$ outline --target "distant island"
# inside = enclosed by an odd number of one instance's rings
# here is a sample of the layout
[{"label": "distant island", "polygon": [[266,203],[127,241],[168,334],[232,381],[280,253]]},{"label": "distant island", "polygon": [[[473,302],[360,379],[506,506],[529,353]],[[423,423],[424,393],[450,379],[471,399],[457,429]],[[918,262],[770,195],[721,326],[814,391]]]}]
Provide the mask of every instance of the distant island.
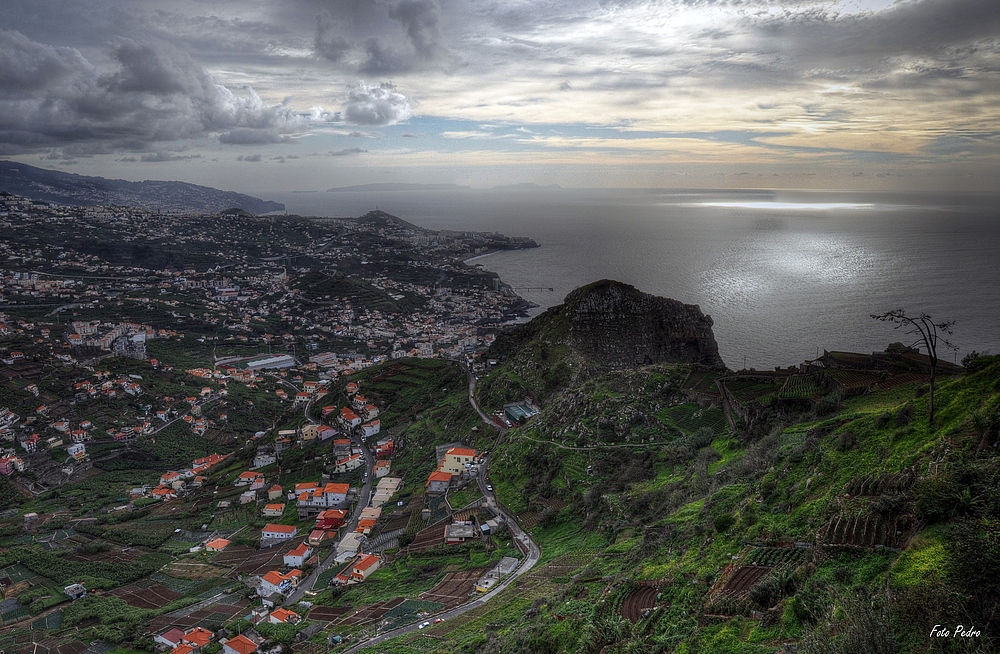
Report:
[{"label": "distant island", "polygon": [[128,206],[151,210],[211,213],[233,208],[256,214],[262,214],[285,210],[284,204],[234,192],[177,181],[149,180],[138,182],[82,175],[40,168],[12,161],[0,161],[0,190],[33,200],[80,206],[111,205]]},{"label": "distant island", "polygon": [[494,186],[494,190],[523,190],[546,189],[559,189],[563,188],[559,184],[539,185],[532,183],[518,183],[514,184]]},{"label": "distant island", "polygon": [[[327,193],[350,192],[372,192],[395,191],[458,191],[477,190],[469,186],[453,184],[427,184],[405,183],[374,183],[368,184],[340,187],[327,188]],[[561,189],[558,184],[545,185],[543,186],[528,182],[494,186],[491,190],[523,190],[546,189]]]},{"label": "distant island", "polygon": [[458,190],[472,190],[471,187],[452,184],[424,184],[402,183],[375,183],[371,184],[358,185],[343,187],[336,187],[327,189],[327,193],[346,192],[396,191]]}]

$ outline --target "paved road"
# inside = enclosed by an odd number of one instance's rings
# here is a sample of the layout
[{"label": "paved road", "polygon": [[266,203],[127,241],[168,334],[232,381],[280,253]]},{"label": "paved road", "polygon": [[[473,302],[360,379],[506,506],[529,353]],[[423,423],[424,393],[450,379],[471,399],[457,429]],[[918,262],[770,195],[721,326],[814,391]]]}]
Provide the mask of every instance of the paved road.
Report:
[{"label": "paved road", "polygon": [[[541,550],[537,544],[517,523],[510,514],[497,500],[494,493],[485,489],[488,484],[488,468],[491,455],[487,455],[479,470],[478,483],[486,499],[486,506],[495,514],[503,515],[506,519],[506,525],[515,540],[520,543],[527,554],[517,569],[502,582],[485,594],[465,604],[443,612],[428,616],[430,621],[437,619],[450,620],[489,602],[502,592],[518,578],[531,570],[540,558]],[[417,631],[419,627],[416,622],[386,632],[348,649],[344,654],[352,654],[374,646],[392,638]],[[485,423],[493,427],[498,433],[493,450],[506,434],[507,430],[494,423],[479,407],[475,399],[475,377],[464,363],[462,366],[469,378],[469,401]],[[431,625],[429,634],[434,632]]]}]

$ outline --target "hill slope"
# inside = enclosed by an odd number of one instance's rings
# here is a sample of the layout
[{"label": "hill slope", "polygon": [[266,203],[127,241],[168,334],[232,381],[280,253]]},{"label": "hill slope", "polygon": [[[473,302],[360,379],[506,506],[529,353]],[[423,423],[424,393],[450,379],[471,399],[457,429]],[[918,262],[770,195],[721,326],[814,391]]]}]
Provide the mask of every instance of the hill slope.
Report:
[{"label": "hill slope", "polygon": [[71,205],[125,205],[154,210],[166,210],[199,213],[213,213],[230,208],[238,208],[251,213],[260,214],[283,210],[283,204],[246,195],[183,182],[150,180],[135,182],[75,174],[39,168],[12,161],[0,161],[0,190],[35,200]]},{"label": "hill slope", "polygon": [[529,396],[539,399],[571,381],[613,370],[660,363],[685,363],[724,368],[712,330],[712,319],[701,312],[698,306],[644,293],[627,284],[609,280],[602,280],[575,290],[566,296],[564,303],[549,309],[528,323],[498,336],[487,356],[499,361],[499,370],[484,383],[482,393],[487,404]]}]

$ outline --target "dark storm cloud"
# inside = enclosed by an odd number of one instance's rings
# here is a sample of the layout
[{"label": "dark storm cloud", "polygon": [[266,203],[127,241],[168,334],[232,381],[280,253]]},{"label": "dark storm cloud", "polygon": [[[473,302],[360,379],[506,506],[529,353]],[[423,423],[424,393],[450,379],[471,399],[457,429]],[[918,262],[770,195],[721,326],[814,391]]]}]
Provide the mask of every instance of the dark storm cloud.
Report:
[{"label": "dark storm cloud", "polygon": [[406,45],[400,44],[394,37],[372,36],[365,41],[365,58],[358,71],[365,74],[391,74],[431,68],[451,69],[458,63],[459,59],[450,53],[444,43],[441,8],[437,0],[401,0],[389,6],[388,17],[398,23],[406,37]]},{"label": "dark storm cloud", "polygon": [[314,43],[314,50],[319,57],[332,62],[340,62],[348,53],[353,46],[347,38],[335,32],[339,26],[329,14],[322,14],[317,16]]},{"label": "dark storm cloud", "polygon": [[768,50],[784,50],[809,60],[830,57],[848,59],[869,58],[905,54],[927,54],[940,52],[945,49],[1000,35],[1000,11],[995,0],[923,0],[919,2],[901,3],[881,12],[842,16],[819,10],[770,18],[757,25],[756,33],[763,40],[756,46]]},{"label": "dark storm cloud", "polygon": [[426,59],[430,59],[438,55],[442,49],[441,10],[436,0],[402,0],[389,9],[389,16],[400,23],[417,54]]},{"label": "dark storm cloud", "polygon": [[109,53],[114,70],[100,74],[78,51],[34,42],[18,32],[0,30],[0,141],[6,150],[26,150],[73,145],[77,153],[148,149],[150,143],[200,137],[224,132],[228,142],[276,142],[304,121],[285,104],[266,105],[250,86],[231,89],[216,83],[214,77],[185,54],[166,44],[118,38]]},{"label": "dark storm cloud", "polygon": [[6,95],[37,91],[51,85],[59,83],[71,76],[74,72],[89,69],[88,65],[79,52],[71,48],[62,47],[56,48],[33,42],[18,32],[3,30],[0,34],[0,87]]}]

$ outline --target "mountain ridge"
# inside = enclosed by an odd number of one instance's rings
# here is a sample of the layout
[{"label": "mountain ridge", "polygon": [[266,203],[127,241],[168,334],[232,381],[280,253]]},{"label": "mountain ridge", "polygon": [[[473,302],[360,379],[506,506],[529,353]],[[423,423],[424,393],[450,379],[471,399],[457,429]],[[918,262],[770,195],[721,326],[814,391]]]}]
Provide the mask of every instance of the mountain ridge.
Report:
[{"label": "mountain ridge", "polygon": [[178,181],[146,180],[140,182],[83,175],[41,168],[8,160],[0,160],[0,190],[34,200],[71,205],[111,205],[134,206],[142,209],[212,213],[236,207],[255,215],[285,210],[284,204],[240,193]]}]

